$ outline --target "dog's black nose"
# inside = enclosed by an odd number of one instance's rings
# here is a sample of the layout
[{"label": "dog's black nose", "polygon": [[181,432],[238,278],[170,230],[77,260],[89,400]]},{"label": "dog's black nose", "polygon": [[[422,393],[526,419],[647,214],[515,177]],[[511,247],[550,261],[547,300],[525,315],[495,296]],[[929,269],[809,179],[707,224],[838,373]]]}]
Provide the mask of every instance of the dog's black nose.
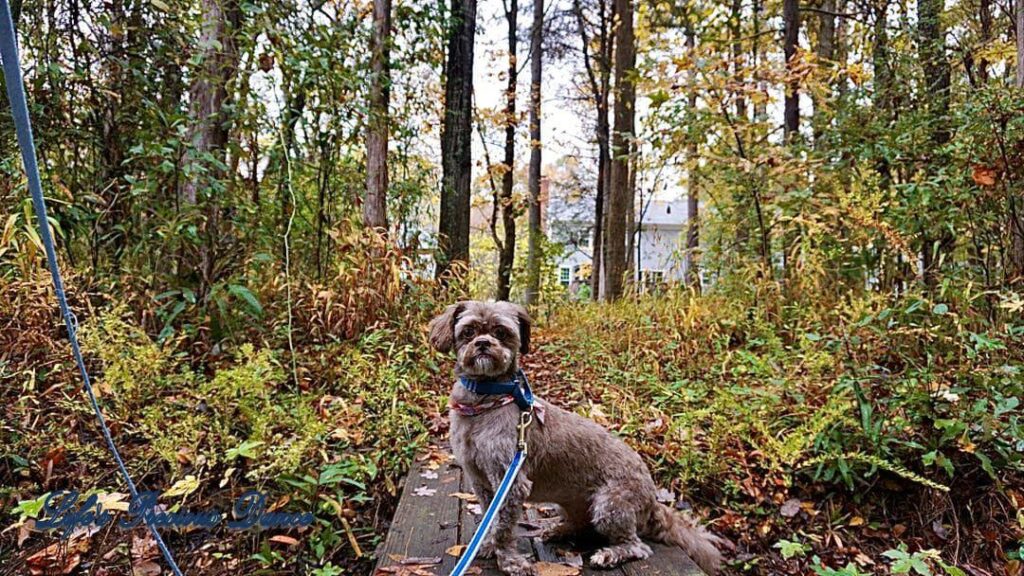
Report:
[{"label": "dog's black nose", "polygon": [[486,349],[490,347],[490,341],[485,339],[480,339],[475,342],[475,346],[480,349]]}]

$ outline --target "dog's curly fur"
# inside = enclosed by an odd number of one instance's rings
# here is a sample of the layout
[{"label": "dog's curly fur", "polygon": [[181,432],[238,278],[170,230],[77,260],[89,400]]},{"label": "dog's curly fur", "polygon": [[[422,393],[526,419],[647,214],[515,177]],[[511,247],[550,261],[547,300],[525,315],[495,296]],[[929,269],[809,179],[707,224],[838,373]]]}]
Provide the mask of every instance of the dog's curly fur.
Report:
[{"label": "dog's curly fur", "polygon": [[[612,567],[630,560],[646,558],[653,552],[641,537],[681,547],[706,571],[714,575],[719,569],[722,558],[716,546],[727,543],[703,528],[692,517],[675,511],[657,502],[655,485],[646,464],[634,450],[594,422],[537,399],[545,414],[543,425],[535,423],[529,430],[529,454],[486,545],[484,553],[496,555],[499,568],[510,576],[535,576],[533,565],[515,549],[514,531],[526,500],[559,504],[562,512],[562,523],[544,535],[546,539],[560,539],[591,527],[608,539],[608,544],[591,555],[590,563],[598,567]],[[481,380],[504,380],[512,377],[518,369],[518,357],[528,351],[531,321],[525,309],[512,303],[467,301],[452,305],[430,323],[430,343],[441,352],[457,351],[456,375]],[[488,506],[516,448],[519,408],[512,404],[472,417],[451,411],[451,440],[454,454],[483,506]],[[464,405],[473,405],[486,399],[455,383],[451,400]]]}]

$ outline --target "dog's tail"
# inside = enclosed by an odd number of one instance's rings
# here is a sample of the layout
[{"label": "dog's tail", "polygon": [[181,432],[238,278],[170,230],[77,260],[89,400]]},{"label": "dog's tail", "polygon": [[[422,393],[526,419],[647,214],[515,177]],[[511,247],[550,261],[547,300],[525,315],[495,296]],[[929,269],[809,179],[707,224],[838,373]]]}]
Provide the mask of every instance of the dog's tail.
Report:
[{"label": "dog's tail", "polygon": [[647,536],[656,541],[680,547],[706,572],[711,575],[717,574],[721,566],[722,556],[717,546],[729,547],[729,542],[713,534],[702,526],[689,514],[678,513],[663,504],[657,504],[652,515]]}]

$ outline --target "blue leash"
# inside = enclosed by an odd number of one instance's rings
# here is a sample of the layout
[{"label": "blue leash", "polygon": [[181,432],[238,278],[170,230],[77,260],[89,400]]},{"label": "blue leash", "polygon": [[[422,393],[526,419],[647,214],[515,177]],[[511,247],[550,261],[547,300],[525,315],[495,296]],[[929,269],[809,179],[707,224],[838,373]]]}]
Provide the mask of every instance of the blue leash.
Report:
[{"label": "blue leash", "polygon": [[514,390],[508,388],[509,383],[492,383],[484,384],[465,379],[459,382],[466,388],[481,394],[499,394],[512,393],[521,409],[520,421],[517,427],[517,449],[504,476],[465,551],[449,576],[463,576],[471,565],[505,501],[512,486],[525,461],[528,451],[526,432],[533,419],[534,397],[524,373],[520,370],[514,380]]},{"label": "blue leash", "polygon": [[[0,51],[7,91],[26,174],[40,232],[60,309],[62,313],[76,363],[81,374],[84,386],[108,447],[115,460],[133,499],[138,499],[138,492],[115,445],[94,393],[77,338],[77,321],[68,306],[48,221],[46,205],[42,191],[35,149],[20,64],[13,20],[7,0],[0,0]],[[149,529],[174,576],[183,576],[154,524],[148,524]]]}]

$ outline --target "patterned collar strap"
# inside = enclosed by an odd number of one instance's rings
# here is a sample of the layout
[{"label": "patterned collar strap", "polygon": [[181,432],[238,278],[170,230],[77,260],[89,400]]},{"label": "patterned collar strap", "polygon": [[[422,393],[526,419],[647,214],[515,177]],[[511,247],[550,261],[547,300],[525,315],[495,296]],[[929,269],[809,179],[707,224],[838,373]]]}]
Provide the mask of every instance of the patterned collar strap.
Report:
[{"label": "patterned collar strap", "polygon": [[501,396],[510,395],[522,412],[532,410],[534,402],[532,391],[524,372],[520,369],[516,373],[515,378],[508,380],[476,380],[460,376],[459,381],[462,386],[473,393],[486,396],[495,395]]},{"label": "patterned collar strap", "polygon": [[515,401],[513,395],[505,395],[494,399],[474,404],[464,404],[453,401],[449,402],[449,407],[464,416],[476,416],[504,406]]},{"label": "patterned collar strap", "polygon": [[[475,404],[463,404],[453,400],[449,402],[449,408],[463,416],[472,417],[480,415],[502,407],[516,401],[512,395],[504,395],[496,398]],[[544,407],[539,404],[534,404],[534,413],[537,417],[538,421],[543,425],[545,412]]]}]

